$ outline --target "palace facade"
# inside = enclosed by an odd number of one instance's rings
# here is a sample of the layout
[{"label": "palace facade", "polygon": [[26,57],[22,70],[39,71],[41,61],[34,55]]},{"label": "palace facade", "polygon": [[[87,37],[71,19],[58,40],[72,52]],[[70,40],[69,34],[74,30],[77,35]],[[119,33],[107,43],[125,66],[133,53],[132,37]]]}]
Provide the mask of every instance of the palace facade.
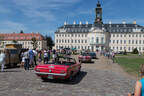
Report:
[{"label": "palace facade", "polygon": [[141,52],[144,52],[144,27],[140,25],[136,24],[136,21],[130,24],[128,24],[124,21],[120,24],[112,24],[112,22],[110,22],[107,24],[103,24],[102,17],[102,8],[100,3],[98,0],[97,6],[96,10],[95,8],[96,16],[95,20],[93,24],[89,24],[87,21],[84,25],[81,21],[78,25],[74,20],[74,23],[72,24],[67,24],[67,22],[65,22],[63,26],[59,27],[55,33],[55,48],[58,49],[62,47],[63,48],[75,48],[78,50],[86,50],[88,49],[93,51],[100,50],[110,49],[115,51],[116,52],[122,51],[126,50],[128,52],[132,52],[133,49],[136,48]]}]

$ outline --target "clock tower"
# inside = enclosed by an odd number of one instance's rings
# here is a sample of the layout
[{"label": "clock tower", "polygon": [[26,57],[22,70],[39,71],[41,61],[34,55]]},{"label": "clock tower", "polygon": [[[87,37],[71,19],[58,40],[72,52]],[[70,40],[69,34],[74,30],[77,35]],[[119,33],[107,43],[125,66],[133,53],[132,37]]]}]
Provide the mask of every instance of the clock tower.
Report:
[{"label": "clock tower", "polygon": [[96,14],[96,16],[94,24],[103,24],[102,19],[102,10],[101,5],[99,0],[98,0],[97,7],[95,10]]}]

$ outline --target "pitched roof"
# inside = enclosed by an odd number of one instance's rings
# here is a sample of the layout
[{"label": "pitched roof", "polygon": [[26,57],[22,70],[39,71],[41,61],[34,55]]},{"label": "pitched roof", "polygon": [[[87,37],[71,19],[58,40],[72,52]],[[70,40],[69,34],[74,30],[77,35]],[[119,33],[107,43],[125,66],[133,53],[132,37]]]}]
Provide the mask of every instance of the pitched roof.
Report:
[{"label": "pitched roof", "polygon": [[0,33],[0,39],[3,40],[17,40],[21,41],[26,40],[31,40],[34,36],[36,39],[37,40],[43,40],[44,39],[42,35],[38,33]]}]

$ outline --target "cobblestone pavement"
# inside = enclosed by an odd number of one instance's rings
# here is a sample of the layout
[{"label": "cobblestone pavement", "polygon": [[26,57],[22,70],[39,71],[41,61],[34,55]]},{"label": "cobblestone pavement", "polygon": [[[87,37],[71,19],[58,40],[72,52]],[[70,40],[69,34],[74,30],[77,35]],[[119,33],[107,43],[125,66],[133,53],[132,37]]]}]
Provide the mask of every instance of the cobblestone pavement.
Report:
[{"label": "cobblestone pavement", "polygon": [[127,74],[116,64],[111,62],[111,61],[104,57],[100,57],[99,59],[95,60],[94,59],[94,63],[88,63],[82,64],[82,72],[78,75],[70,82],[66,82],[62,80],[49,80],[48,82],[44,82],[33,73],[33,70],[25,71],[19,68],[7,69],[5,69],[5,72],[0,72],[0,96],[126,96],[127,92],[132,92],[134,87],[135,82],[135,78],[132,77]]}]

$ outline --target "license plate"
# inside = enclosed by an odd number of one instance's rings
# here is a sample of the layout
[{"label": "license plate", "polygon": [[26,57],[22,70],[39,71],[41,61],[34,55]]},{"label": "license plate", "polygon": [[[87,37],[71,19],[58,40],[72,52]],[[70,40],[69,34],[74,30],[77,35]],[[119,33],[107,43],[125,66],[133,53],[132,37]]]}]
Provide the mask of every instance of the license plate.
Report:
[{"label": "license plate", "polygon": [[53,75],[48,75],[48,79],[53,79]]}]

